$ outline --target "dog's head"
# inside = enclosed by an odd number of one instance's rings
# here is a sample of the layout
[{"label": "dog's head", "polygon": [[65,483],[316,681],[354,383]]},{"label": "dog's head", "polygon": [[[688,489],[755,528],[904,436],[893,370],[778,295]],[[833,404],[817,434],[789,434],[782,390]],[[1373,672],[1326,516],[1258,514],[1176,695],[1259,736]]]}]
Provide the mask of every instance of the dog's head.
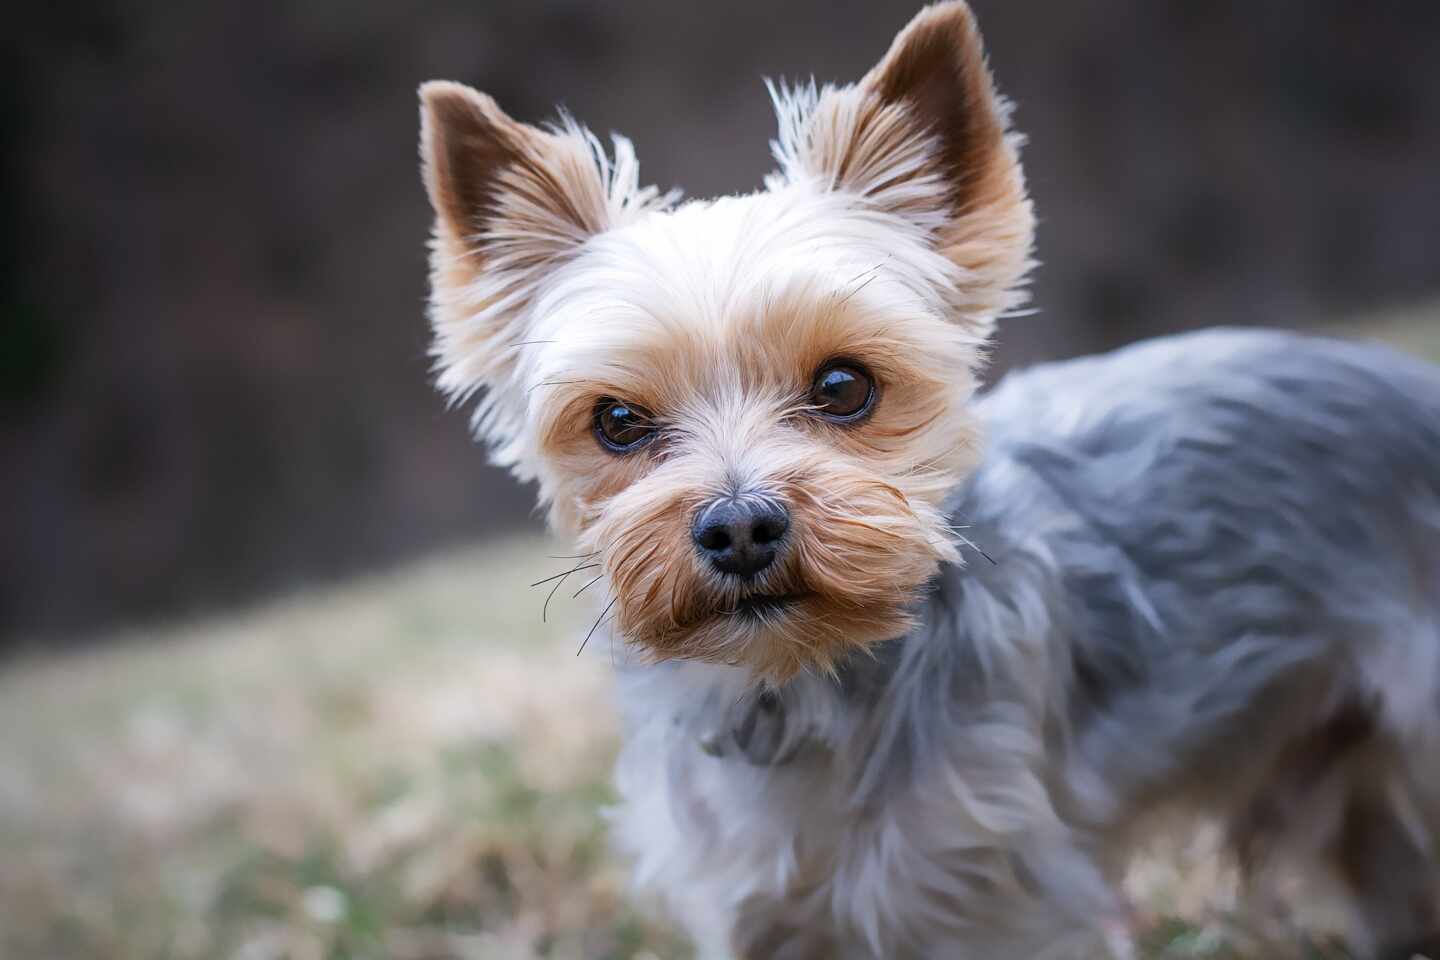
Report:
[{"label": "dog's head", "polygon": [[1016,301],[1029,262],[1033,223],[1005,104],[993,88],[972,14],[957,1],[928,8],[900,33],[886,57],[857,85],[774,91],[780,130],[773,147],[779,167],[757,194],[686,204],[639,185],[632,148],[618,137],[611,157],[592,135],[568,120],[542,130],[513,121],[486,96],[451,82],[421,88],[424,177],[435,212],[431,310],[440,388],[458,401],[480,394],[475,423],[497,460],[538,485],[555,528],[576,538],[606,575],[621,635],[653,656],[741,663],[776,681],[808,666],[826,670],[846,651],[903,633],[907,609],[941,562],[956,559],[955,536],[937,506],[977,457],[977,430],[968,407],[993,319]]}]

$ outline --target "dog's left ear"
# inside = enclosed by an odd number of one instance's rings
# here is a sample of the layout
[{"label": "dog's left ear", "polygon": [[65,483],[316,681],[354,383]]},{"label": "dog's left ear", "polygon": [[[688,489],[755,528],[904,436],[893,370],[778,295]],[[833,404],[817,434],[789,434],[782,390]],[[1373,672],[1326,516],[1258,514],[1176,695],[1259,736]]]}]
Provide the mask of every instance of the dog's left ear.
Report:
[{"label": "dog's left ear", "polygon": [[885,57],[857,85],[775,91],[781,131],[773,146],[780,168],[778,183],[816,182],[823,188],[853,193],[873,207],[911,219],[929,231],[939,251],[960,268],[961,306],[972,317],[986,322],[1024,298],[1016,290],[1031,265],[1034,220],[1018,155],[1021,138],[1008,130],[1009,104],[996,93],[974,16],[964,2],[954,0],[925,8],[899,33]]}]

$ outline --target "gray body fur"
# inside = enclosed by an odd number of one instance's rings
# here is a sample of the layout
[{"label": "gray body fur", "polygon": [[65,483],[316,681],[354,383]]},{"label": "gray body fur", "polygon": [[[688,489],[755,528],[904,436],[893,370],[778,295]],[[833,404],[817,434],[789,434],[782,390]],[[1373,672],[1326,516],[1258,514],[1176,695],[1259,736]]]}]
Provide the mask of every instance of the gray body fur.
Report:
[{"label": "gray body fur", "polygon": [[1269,332],[1208,331],[1012,375],[979,402],[988,438],[984,463],[954,497],[950,514],[974,546],[964,567],[945,567],[921,607],[922,627],[828,678],[806,676],[759,701],[741,670],[695,663],[623,668],[620,697],[628,718],[616,836],[637,860],[640,883],[664,896],[712,956],[1005,959],[1102,956],[1125,909],[1115,887],[1133,846],[1173,813],[1219,818],[1248,867],[1297,862],[1330,881],[1354,906],[1353,942],[1362,955],[1380,955],[1435,932],[1436,838],[1440,822],[1440,371],[1379,347]]}]

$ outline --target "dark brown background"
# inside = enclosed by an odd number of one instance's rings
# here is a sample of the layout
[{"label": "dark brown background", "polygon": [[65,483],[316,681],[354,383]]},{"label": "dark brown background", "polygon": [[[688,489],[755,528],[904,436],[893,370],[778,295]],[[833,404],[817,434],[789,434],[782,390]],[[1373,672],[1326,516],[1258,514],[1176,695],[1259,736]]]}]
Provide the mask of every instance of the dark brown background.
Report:
[{"label": "dark brown background", "polygon": [[[559,101],[601,133],[617,128],[635,139],[645,179],[702,196],[759,185],[772,126],[762,75],[852,80],[877,59],[916,4],[749,0],[712,4],[554,0],[401,4],[378,2],[28,3],[0,28],[0,191],[0,645],[59,641],[101,626],[215,607],[529,523],[530,494],[491,468],[427,385],[423,244],[429,219],[416,174],[416,84],[440,76],[488,90],[519,119],[542,120]],[[1440,4],[1430,0],[1207,0],[977,1],[996,70],[1031,140],[1025,158],[1042,219],[1036,316],[1007,323],[1001,365],[1100,348],[1166,329],[1223,322],[1302,324],[1433,296],[1440,287]]]}]

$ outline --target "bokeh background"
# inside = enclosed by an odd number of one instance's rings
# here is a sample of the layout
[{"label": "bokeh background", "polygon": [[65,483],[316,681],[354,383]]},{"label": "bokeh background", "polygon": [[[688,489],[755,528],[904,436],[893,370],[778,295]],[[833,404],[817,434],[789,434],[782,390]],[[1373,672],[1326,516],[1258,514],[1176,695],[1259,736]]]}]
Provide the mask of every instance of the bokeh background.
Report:
[{"label": "bokeh background", "polygon": [[[0,858],[0,954],[7,956],[629,956],[672,949],[624,906],[596,818],[612,738],[603,673],[550,658],[585,613],[583,596],[542,625],[525,583],[554,571],[526,491],[491,466],[428,385],[424,247],[429,217],[416,170],[416,84],[431,77],[461,80],[493,94],[514,117],[540,122],[560,103],[599,132],[620,131],[635,140],[644,179],[701,197],[758,186],[774,127],[761,77],[856,79],[915,10],[914,2],[479,0],[425,3],[60,1],[8,10],[0,38],[0,637],[0,836],[27,838],[26,854]],[[1434,0],[1213,2],[975,0],[999,80],[1030,139],[1024,157],[1041,218],[1034,314],[1004,324],[995,371],[1188,327],[1227,322],[1325,328],[1436,353],[1440,335],[1440,6]]]}]

